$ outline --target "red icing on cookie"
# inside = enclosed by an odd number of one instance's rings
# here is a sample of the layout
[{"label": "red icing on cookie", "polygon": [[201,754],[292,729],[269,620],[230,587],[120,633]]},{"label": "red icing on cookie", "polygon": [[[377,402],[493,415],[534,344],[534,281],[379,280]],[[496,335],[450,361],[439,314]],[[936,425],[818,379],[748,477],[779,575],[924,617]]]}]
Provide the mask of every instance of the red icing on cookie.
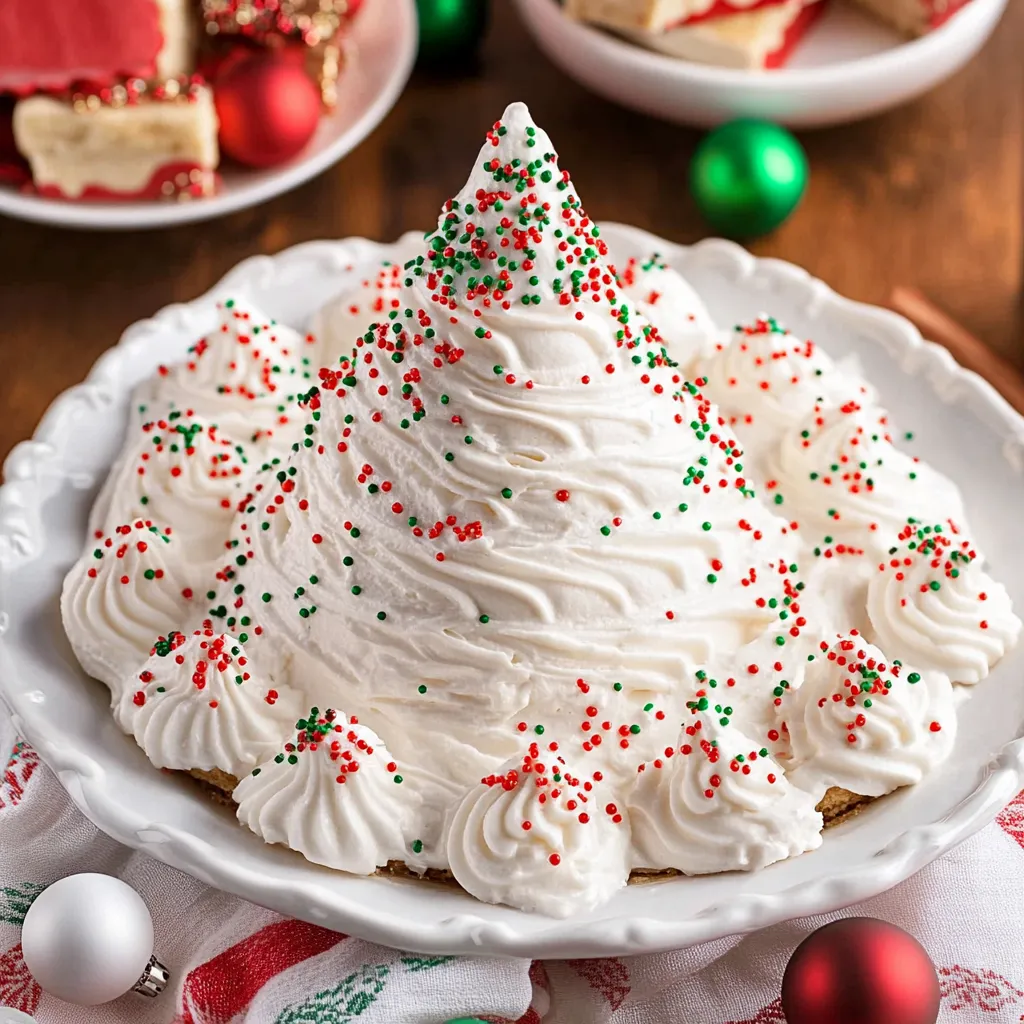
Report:
[{"label": "red icing on cookie", "polygon": [[769,6],[773,6],[785,2],[785,0],[759,0],[755,3],[740,7],[734,0],[715,0],[712,6],[705,13],[694,15],[666,27],[669,29],[679,27],[684,24],[689,25],[738,13],[745,13]]},{"label": "red icing on cookie", "polygon": [[764,66],[768,68],[778,68],[784,66],[795,48],[826,7],[826,2],[816,2],[804,7],[787,29],[782,45],[775,51],[767,55]]},{"label": "red icing on cookie", "polygon": [[[88,185],[79,196],[66,196],[57,185],[38,185],[34,190],[38,195],[48,198],[78,201],[112,201],[172,198],[185,192],[195,196],[207,195],[215,190],[217,176],[192,162],[172,162],[157,168],[146,185],[134,192],[114,191],[102,185]],[[197,181],[193,181],[190,174],[196,170],[203,176]]]},{"label": "red icing on cookie", "polygon": [[30,3],[15,1],[0,4],[0,92],[9,91],[24,93],[36,90],[61,90],[76,82],[87,81],[106,86],[119,76],[149,77],[154,73],[157,56],[163,44],[159,10],[155,0],[40,0]]}]

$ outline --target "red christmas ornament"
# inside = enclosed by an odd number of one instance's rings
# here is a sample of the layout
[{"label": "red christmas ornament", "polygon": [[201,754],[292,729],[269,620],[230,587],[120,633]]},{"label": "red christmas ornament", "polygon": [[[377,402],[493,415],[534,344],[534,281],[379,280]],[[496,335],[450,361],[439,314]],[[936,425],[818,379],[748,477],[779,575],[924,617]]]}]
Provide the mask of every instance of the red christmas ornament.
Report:
[{"label": "red christmas ornament", "polygon": [[939,1013],[940,991],[936,969],[922,946],[905,931],[884,921],[867,918],[852,918],[836,921],[811,934],[795,951],[785,971],[782,988],[782,1005],[789,1024],[935,1024]]},{"label": "red christmas ornament", "polygon": [[231,62],[218,76],[214,86],[214,100],[220,124],[219,140],[224,152],[241,163],[256,167],[269,167],[286,161],[301,151],[315,132],[321,112],[320,90],[306,72],[301,62],[280,54],[258,51],[245,59]]}]

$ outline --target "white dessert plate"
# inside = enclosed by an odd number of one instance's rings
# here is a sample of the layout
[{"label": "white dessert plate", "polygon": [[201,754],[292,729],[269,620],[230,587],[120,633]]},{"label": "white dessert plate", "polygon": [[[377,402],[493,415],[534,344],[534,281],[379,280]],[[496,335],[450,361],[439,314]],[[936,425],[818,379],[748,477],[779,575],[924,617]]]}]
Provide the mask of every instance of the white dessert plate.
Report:
[{"label": "white dessert plate", "polygon": [[348,44],[348,62],[339,82],[338,108],[322,119],[313,138],[301,154],[288,163],[266,170],[248,170],[234,166],[221,168],[222,186],[215,196],[182,202],[156,200],[116,202],[74,202],[22,194],[18,189],[0,185],[0,214],[35,222],[85,229],[120,230],[171,226],[210,219],[251,207],[299,186],[341,160],[376,128],[398,100],[412,70],[419,44],[415,0],[373,0],[352,23]]},{"label": "white dessert plate", "polygon": [[911,42],[856,10],[835,1],[809,33],[785,68],[771,71],[748,71],[703,65],[658,54],[565,16],[558,0],[516,0],[523,19],[548,57],[571,77],[598,94],[640,112],[684,124],[709,126],[742,116],[763,118],[800,128],[820,127],[856,120],[896,106],[921,95],[952,75],[971,59],[990,36],[1007,5],[1007,0],[974,0],[941,29]]},{"label": "white dessert plate", "polygon": [[[1024,646],[1005,660],[963,706],[953,759],[920,785],[878,802],[853,820],[827,832],[822,849],[756,873],[670,879],[628,888],[590,914],[561,921],[478,902],[455,888],[411,880],[351,877],[312,865],[286,848],[267,846],[186,777],[153,769],[133,740],[118,731],[108,709],[108,690],[82,673],[61,630],[58,601],[62,578],[81,550],[92,500],[122,442],[132,387],[215,325],[215,301],[231,296],[257,303],[269,315],[303,329],[316,309],[393,251],[388,247],[358,239],[305,244],[274,256],[248,259],[207,295],[135,325],[98,362],[87,380],[56,399],[32,439],[10,453],[0,494],[0,693],[11,708],[17,728],[58,775],[77,806],[107,834],[224,890],[300,918],[385,944],[422,952],[573,957],[638,953],[675,948],[847,906],[892,887],[990,821],[1024,785]],[[818,341],[835,356],[856,356],[901,430],[915,430],[914,453],[933,461],[961,485],[978,538],[1019,608],[1024,606],[1024,551],[1019,542],[1019,511],[1024,492],[1024,421],[981,378],[958,367],[945,350],[924,342],[910,324],[891,313],[844,300],[798,268],[778,261],[758,260],[730,242],[708,241],[686,249],[634,229],[612,225],[604,231],[616,261],[659,251],[695,285],[718,321],[727,324],[769,310],[795,331]]]}]

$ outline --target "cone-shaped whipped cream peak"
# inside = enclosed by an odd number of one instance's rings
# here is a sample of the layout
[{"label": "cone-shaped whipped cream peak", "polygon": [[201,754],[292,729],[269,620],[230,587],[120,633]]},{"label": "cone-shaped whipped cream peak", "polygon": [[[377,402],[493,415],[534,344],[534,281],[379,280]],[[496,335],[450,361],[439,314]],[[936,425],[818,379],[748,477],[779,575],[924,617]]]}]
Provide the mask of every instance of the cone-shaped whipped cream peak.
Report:
[{"label": "cone-shaped whipped cream peak", "polygon": [[397,764],[415,767],[443,787],[474,786],[541,740],[578,777],[634,779],[639,766],[674,740],[696,669],[760,636],[795,592],[788,526],[753,499],[739,447],[715,411],[665,351],[655,329],[629,309],[596,225],[587,217],[546,136],[517,104],[491,130],[466,188],[444,206],[439,229],[425,237],[420,255],[406,264],[393,306],[359,336],[305,397],[301,437],[287,459],[260,480],[236,519],[220,586],[207,611],[221,629],[258,637],[286,667],[285,680],[353,716],[384,738]]},{"label": "cone-shaped whipped cream peak", "polygon": [[604,367],[622,358],[623,342],[640,331],[640,322],[631,324],[631,312],[605,259],[608,252],[597,225],[588,217],[566,171],[562,170],[548,134],[533,124],[527,106],[516,102],[490,130],[465,186],[442,210],[437,231],[428,235],[425,254],[408,263],[409,282],[426,308],[441,308],[456,333],[468,326],[477,342],[458,346],[474,352],[491,365],[516,365],[521,372],[537,374],[536,384],[564,385],[585,375],[604,372]]}]

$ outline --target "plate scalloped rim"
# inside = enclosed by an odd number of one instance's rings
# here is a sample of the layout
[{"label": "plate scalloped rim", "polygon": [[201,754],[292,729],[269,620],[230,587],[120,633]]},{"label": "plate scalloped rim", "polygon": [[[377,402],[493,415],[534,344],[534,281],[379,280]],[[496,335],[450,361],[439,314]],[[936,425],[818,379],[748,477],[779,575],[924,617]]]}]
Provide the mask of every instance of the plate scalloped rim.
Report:
[{"label": "plate scalloped rim", "polygon": [[[851,905],[892,887],[989,823],[1024,786],[1024,735],[999,750],[980,785],[939,821],[910,829],[858,868],[776,893],[746,894],[710,906],[686,919],[670,922],[629,914],[602,921],[597,933],[592,922],[553,921],[541,935],[525,934],[515,924],[519,912],[510,912],[504,921],[485,920],[470,912],[411,922],[400,915],[383,915],[334,891],[329,894],[310,883],[281,883],[232,863],[201,837],[160,822],[157,807],[151,819],[121,804],[107,782],[109,769],[75,747],[74,736],[64,731],[59,744],[49,737],[37,698],[8,670],[9,618],[2,610],[0,622],[0,695],[11,711],[16,728],[56,774],[78,808],[108,835],[217,887],[286,913],[352,932],[381,943],[420,951],[524,956],[561,955],[606,956],[677,948]],[[0,582],[9,569],[37,558],[41,550],[41,509],[54,480],[74,475],[60,458],[68,427],[82,409],[103,409],[126,399],[123,371],[139,348],[188,331],[219,295],[244,287],[259,291],[260,283],[319,261],[334,269],[377,259],[392,248],[362,239],[302,244],[272,257],[258,256],[243,261],[205,295],[187,304],[174,304],[127,329],[117,346],[100,356],[85,382],[67,390],[52,402],[31,440],[18,443],[6,460],[0,496]],[[1006,439],[1002,454],[1019,472],[1024,466],[1024,422],[983,378],[960,367],[943,347],[924,341],[914,327],[897,314],[844,299],[802,269],[782,261],[756,258],[733,243],[710,239],[690,247],[679,246],[637,229],[608,223],[605,237],[630,237],[639,244],[670,253],[680,273],[701,264],[741,282],[757,278],[799,294],[807,309],[859,323],[899,358],[901,367],[923,375],[946,400],[969,406]]]}]

